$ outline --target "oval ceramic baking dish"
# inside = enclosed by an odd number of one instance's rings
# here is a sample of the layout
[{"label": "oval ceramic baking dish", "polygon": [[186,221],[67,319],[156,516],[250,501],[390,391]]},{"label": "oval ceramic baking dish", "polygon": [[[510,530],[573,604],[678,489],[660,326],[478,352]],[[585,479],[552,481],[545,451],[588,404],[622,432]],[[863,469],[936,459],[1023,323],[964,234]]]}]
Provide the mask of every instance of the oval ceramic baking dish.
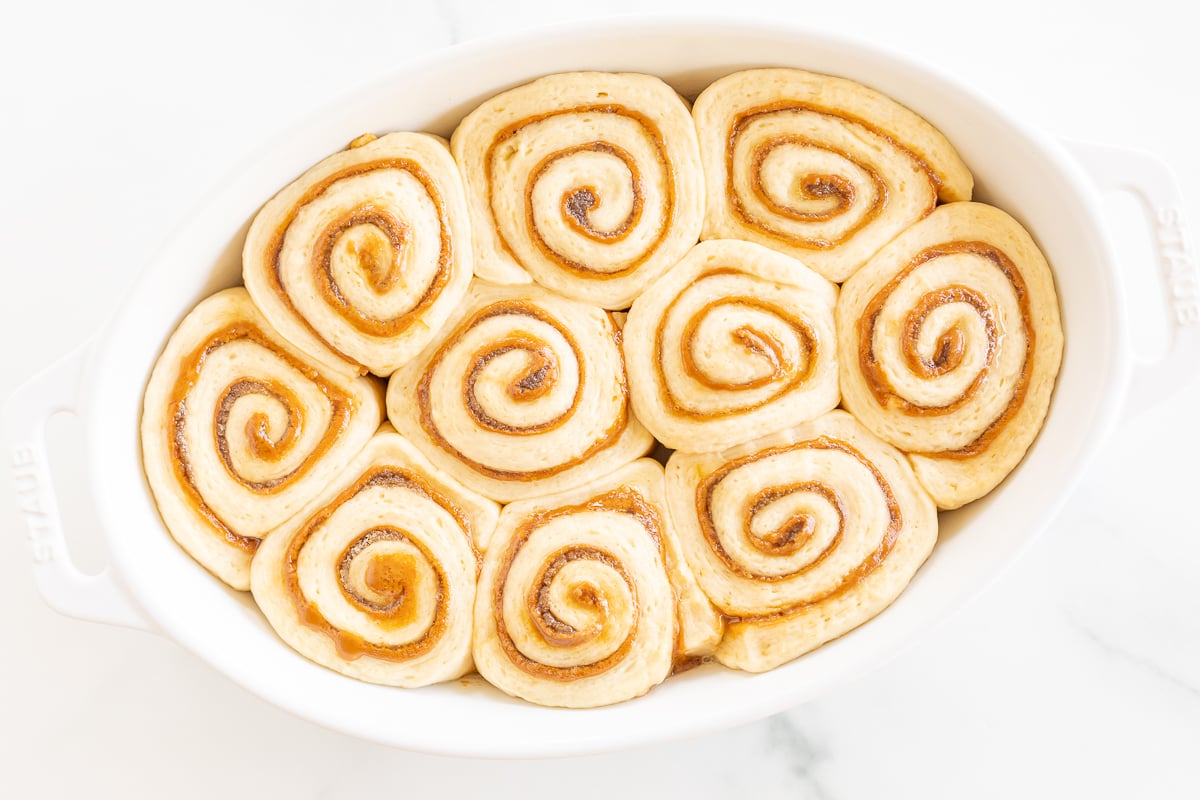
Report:
[{"label": "oval ceramic baking dish", "polygon": [[[64,614],[155,631],[172,638],[249,690],[302,717],[370,740],[433,753],[498,757],[568,755],[634,746],[733,725],[796,705],[885,662],[919,633],[946,617],[989,581],[1048,524],[1115,419],[1135,372],[1134,404],[1144,405],[1184,382],[1200,361],[1196,298],[1179,289],[1198,285],[1181,244],[1180,199],[1168,172],[1153,158],[1106,148],[1060,144],[1012,119],[979,95],[927,67],[863,43],[781,25],[641,20],[559,28],[459,46],[420,60],[331,106],[250,159],[193,215],[145,273],[114,321],[99,338],[24,385],[7,406],[6,426],[28,515],[38,585],[49,603]],[[793,66],[845,76],[881,90],[925,116],[947,135],[976,174],[978,198],[1008,210],[1030,229],[1055,268],[1066,333],[1066,354],[1049,415],[1039,439],[1017,471],[987,498],[943,517],[941,542],[901,599],[873,622],[769,674],[749,675],[709,665],[684,673],[631,703],[582,712],[538,707],[510,699],[479,681],[456,682],[419,690],[397,690],[350,680],[301,658],[276,637],[247,594],[231,592],[184,553],[165,532],[142,474],[137,435],[143,388],[157,354],[174,325],[200,298],[240,280],[239,255],[248,220],[265,200],[304,169],[365,131],[428,130],[445,135],[479,101],[503,89],[547,73],[584,69],[637,71],[661,76],[691,98],[716,77],[752,65]],[[52,412],[67,409],[83,416],[89,479],[113,563],[101,576],[83,576],[71,563],[57,518],[44,445],[44,424]],[[1153,366],[1133,363],[1122,281],[1161,282],[1172,306],[1173,349]],[[1099,208],[1100,191],[1123,188],[1141,198],[1159,235],[1143,264],[1116,264]]]}]

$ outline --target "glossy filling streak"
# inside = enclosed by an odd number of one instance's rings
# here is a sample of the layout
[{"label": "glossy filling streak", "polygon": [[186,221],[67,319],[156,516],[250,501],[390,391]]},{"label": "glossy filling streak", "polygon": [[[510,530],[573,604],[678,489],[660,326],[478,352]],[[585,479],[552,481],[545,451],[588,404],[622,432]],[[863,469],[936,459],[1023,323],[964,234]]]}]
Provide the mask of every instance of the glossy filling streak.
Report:
[{"label": "glossy filling streak", "polygon": [[[398,170],[408,173],[421,184],[436,210],[439,223],[440,250],[435,275],[409,309],[388,320],[367,315],[347,301],[333,276],[331,264],[334,252],[348,232],[369,227],[372,232],[364,232],[365,244],[348,243],[347,249],[356,260],[369,286],[380,295],[394,288],[401,278],[404,255],[412,232],[404,221],[389,210],[367,201],[345,211],[326,225],[317,238],[311,252],[311,269],[316,289],[328,307],[362,334],[378,337],[391,337],[401,334],[415,324],[437,299],[450,279],[454,255],[452,238],[445,204],[431,177],[417,162],[402,158],[391,158],[356,164],[326,177],[314,184],[289,208],[268,245],[265,262],[271,265],[268,275],[271,288],[294,315],[301,318],[281,280],[281,253],[290,227],[301,209],[315,201],[338,182],[380,170]],[[305,319],[306,328],[347,361],[354,361],[336,349]]]},{"label": "glossy filling streak", "polygon": [[757,200],[778,217],[796,222],[811,223],[828,222],[849,211],[860,194],[848,177],[834,174],[814,173],[798,175],[793,182],[793,193],[806,201],[821,201],[817,210],[807,210],[780,202],[767,191],[762,180],[764,162],[778,147],[795,146],[831,152],[869,174],[874,189],[872,203],[859,220],[835,237],[805,237],[775,227],[750,213],[734,182],[735,151],[748,125],[771,115],[806,112],[832,117],[861,130],[860,138],[876,138],[905,156],[927,174],[934,189],[935,200],[921,216],[931,213],[936,202],[936,191],[943,182],[933,169],[913,152],[867,121],[840,111],[791,100],[782,101],[745,110],[733,118],[726,146],[726,193],[735,215],[742,223],[786,244],[814,250],[828,250],[843,244],[879,217],[888,205],[889,189],[883,177],[874,166],[828,144],[796,134],[772,136],[757,144],[751,152],[749,166],[752,192]]},{"label": "glossy filling streak", "polygon": [[[479,311],[448,336],[423,371],[417,387],[417,400],[420,424],[433,443],[482,475],[500,480],[530,480],[550,477],[576,466],[615,443],[627,427],[629,420],[625,372],[622,360],[619,378],[619,389],[622,396],[621,411],[610,427],[579,454],[544,469],[519,472],[475,461],[457,448],[442,435],[433,417],[430,383],[449,353],[470,329],[488,319],[504,316],[513,318],[514,332],[489,344],[488,348],[474,353],[462,380],[462,400],[471,417],[481,429],[521,437],[544,433],[558,429],[574,416],[582,401],[587,379],[583,352],[568,330],[556,319],[541,308],[521,299],[495,303]],[[548,343],[519,329],[521,317],[555,327],[574,353],[579,374],[576,391],[569,408],[555,417],[517,427],[496,419],[485,410],[477,397],[476,384],[488,363],[506,353],[519,350],[529,355],[529,366],[521,377],[507,387],[508,396],[515,400],[533,401],[549,392],[560,376],[559,360]],[[618,353],[620,349],[620,333],[609,317],[610,327]]]},{"label": "glossy filling streak", "polygon": [[[709,302],[689,318],[683,329],[678,351],[684,374],[709,390],[730,394],[758,389],[771,384],[779,384],[770,395],[752,402],[732,405],[718,411],[698,411],[687,406],[671,389],[664,365],[666,327],[679,303],[686,294],[686,290],[671,300],[660,316],[655,332],[655,367],[660,396],[665,407],[676,415],[696,419],[720,418],[755,410],[790,392],[810,378],[818,361],[818,339],[814,328],[783,306],[751,296],[726,296]],[[693,352],[697,331],[708,316],[727,310],[753,310],[767,314],[783,321],[795,337],[801,357],[797,363],[788,358],[784,345],[769,333],[744,325],[731,332],[732,342],[744,355],[735,352],[731,357],[753,358],[769,368],[756,378],[734,383],[712,377],[697,363]],[[713,276],[724,275],[748,275],[731,267],[707,272],[695,278],[690,288]]]},{"label": "glossy filling streak", "polygon": [[463,390],[464,402],[475,422],[481,427],[494,432],[518,435],[532,435],[557,428],[578,407],[582,394],[583,365],[580,361],[580,382],[576,390],[570,410],[564,415],[529,425],[517,427],[499,421],[486,412],[476,395],[476,386],[481,374],[494,359],[513,351],[525,352],[529,360],[529,366],[523,375],[507,387],[507,395],[515,401],[533,401],[549,393],[558,380],[559,366],[553,350],[542,341],[530,335],[518,332],[489,344],[488,348],[475,353],[470,370],[464,379]]},{"label": "glossy filling streak", "polygon": [[292,447],[301,430],[302,418],[300,401],[288,388],[274,381],[245,378],[231,385],[223,392],[218,402],[215,420],[215,438],[219,455],[229,475],[243,485],[257,492],[265,492],[277,487],[288,479],[286,475],[263,481],[250,481],[239,475],[232,461],[227,433],[228,419],[237,400],[251,394],[261,395],[269,398],[286,410],[288,419],[284,431],[278,437],[272,438],[269,418],[263,413],[252,414],[243,431],[246,445],[252,457],[261,462],[278,462]]},{"label": "glossy filling streak", "polygon": [[[618,146],[602,142],[593,142],[584,145],[553,153],[542,160],[531,176],[526,189],[526,223],[529,230],[536,232],[532,199],[533,188],[551,165],[560,160],[582,152],[599,152],[611,155],[621,160],[630,174],[633,201],[629,215],[616,227],[610,230],[601,230],[593,227],[588,213],[600,206],[602,199],[596,187],[585,185],[564,193],[561,199],[563,220],[581,234],[594,241],[601,242],[612,242],[624,240],[640,220],[644,206],[644,199],[642,179],[632,155]],[[538,237],[534,240],[547,258],[556,259],[556,254]]]},{"label": "glossy filling streak", "polygon": [[634,120],[653,144],[664,174],[662,221],[653,239],[642,253],[618,269],[600,269],[578,260],[574,254],[561,252],[551,246],[538,228],[533,201],[534,190],[541,178],[556,162],[585,153],[601,153],[617,158],[628,172],[633,202],[629,215],[616,227],[606,230],[594,228],[589,214],[604,202],[594,185],[581,185],[565,192],[561,199],[562,218],[569,228],[590,241],[610,243],[624,241],[642,220],[645,203],[644,178],[632,154],[615,143],[594,141],[565,148],[548,154],[532,171],[524,187],[525,229],[531,241],[545,259],[565,271],[591,279],[604,280],[625,276],[635,271],[654,255],[674,224],[676,200],[676,179],[662,134],[651,118],[621,105],[611,104],[574,107],[525,118],[501,130],[492,141],[484,158],[488,177],[488,203],[493,219],[493,227],[505,252],[521,263],[498,221],[493,187],[496,182],[493,177],[501,168],[505,160],[498,152],[500,148],[530,126],[558,116],[594,114],[613,114]]},{"label": "glossy filling streak", "polygon": [[1011,285],[1018,302],[1025,341],[1025,348],[1011,397],[1001,414],[989,423],[978,437],[962,448],[934,453],[916,453],[944,458],[969,458],[986,450],[1020,409],[1027,393],[1034,360],[1035,334],[1027,287],[1019,270],[1004,252],[985,242],[949,242],[925,249],[918,254],[871,298],[857,322],[859,365],[868,387],[881,407],[895,409],[904,414],[919,417],[951,414],[969,403],[988,385],[1000,342],[995,310],[984,296],[969,287],[951,286],[926,293],[906,316],[901,347],[906,364],[912,372],[923,378],[939,377],[959,367],[966,347],[967,333],[955,326],[940,335],[932,360],[923,356],[918,351],[919,334],[926,319],[933,310],[951,303],[967,304],[978,313],[987,337],[985,363],[962,395],[941,406],[923,406],[911,402],[897,393],[879,363],[873,348],[874,335],[879,316],[890,295],[906,277],[923,265],[945,255],[969,254],[985,260],[1004,275]]},{"label": "glossy filling streak", "polygon": [[755,516],[768,506],[781,498],[799,493],[812,494],[822,498],[837,512],[838,529],[825,548],[806,564],[787,574],[771,575],[756,573],[736,562],[724,547],[713,519],[713,496],[721,482],[758,461],[778,455],[805,450],[837,451],[854,459],[870,474],[882,494],[889,516],[888,526],[880,535],[879,543],[865,559],[846,573],[833,588],[782,609],[761,615],[727,617],[729,622],[759,622],[791,615],[818,604],[834,599],[858,586],[888,558],[904,525],[901,510],[889,483],[873,463],[848,443],[820,435],[813,439],[786,446],[766,449],[724,464],[698,484],[695,494],[697,517],[701,531],[708,545],[730,572],[742,578],[758,581],[777,582],[794,579],[814,569],[830,556],[842,543],[848,518],[854,511],[834,489],[815,481],[799,481],[764,490],[745,500],[741,529],[756,550],[781,557],[795,553],[813,537],[815,522],[809,514],[795,514],[767,534],[755,534],[752,529]]},{"label": "glossy filling streak", "polygon": [[[553,520],[579,513],[598,512],[626,515],[636,520],[650,538],[665,564],[661,515],[639,493],[626,486],[578,504],[532,514],[518,527],[504,557],[497,576],[492,601],[492,611],[501,648],[512,663],[526,673],[537,678],[566,682],[592,677],[609,670],[625,658],[637,637],[639,613],[636,575],[632,576],[623,564],[601,547],[578,545],[564,547],[550,556],[525,594],[526,633],[554,647],[576,647],[587,643],[602,635],[614,614],[610,604],[629,602],[631,619],[628,634],[611,654],[595,662],[568,666],[551,666],[528,658],[516,645],[504,620],[504,600],[509,572],[520,550],[539,529]],[[571,587],[568,595],[574,604],[586,606],[594,622],[586,629],[580,630],[556,616],[549,599],[555,577],[570,563],[588,561],[619,577],[627,589],[627,598],[605,597],[596,584],[584,581]]]},{"label": "glossy filling streak", "polygon": [[[452,501],[438,492],[421,478],[405,470],[391,467],[377,467],[368,472],[305,522],[290,541],[282,565],[282,577],[285,588],[301,622],[329,637],[343,660],[353,660],[363,656],[399,662],[427,654],[445,634],[451,591],[445,572],[436,556],[410,533],[392,526],[379,525],[358,535],[343,551],[334,565],[342,595],[355,608],[365,614],[382,630],[398,629],[410,624],[416,617],[420,601],[433,601],[436,609],[432,623],[416,640],[394,645],[372,642],[355,633],[339,629],[323,617],[316,598],[308,598],[300,585],[299,562],[302,551],[311,537],[322,528],[337,509],[363,491],[375,487],[395,488],[415,493],[436,503],[456,521],[474,553],[473,536],[469,519]],[[388,541],[405,543],[418,551],[426,567],[432,571],[437,589],[433,598],[416,598],[413,593],[419,566],[414,556],[400,553],[372,554],[372,546]],[[363,572],[363,585],[357,586],[351,575],[356,558],[370,558]]]},{"label": "glossy filling streak", "polygon": [[366,556],[369,560],[365,569],[361,588],[355,585],[352,572],[356,560],[377,543],[387,541],[406,543],[419,550],[426,563],[433,566],[437,585],[436,598],[439,603],[445,598],[447,581],[431,553],[407,532],[393,526],[380,526],[367,531],[354,540],[343,552],[338,563],[339,588],[346,599],[359,610],[371,616],[378,626],[385,629],[405,627],[416,618],[417,603],[409,594],[418,579],[418,566],[414,557],[408,554],[390,554],[376,557]]},{"label": "glossy filling streak", "polygon": [[227,422],[236,400],[251,394],[264,395],[281,404],[287,410],[288,424],[278,438],[272,438],[267,419],[261,414],[251,415],[244,431],[250,452],[254,457],[267,462],[276,462],[289,452],[299,435],[304,419],[303,406],[293,392],[276,382],[245,378],[232,383],[221,395],[214,414],[214,440],[217,451],[230,476],[248,489],[266,494],[287,486],[307,472],[344,432],[355,410],[354,400],[323,378],[319,373],[278,348],[261,329],[249,322],[238,322],[216,332],[203,344],[183,359],[170,398],[172,422],[170,448],[176,480],[193,507],[229,545],[252,555],[261,539],[235,533],[205,502],[195,482],[185,427],[189,412],[187,400],[200,379],[204,364],[210,354],[231,342],[246,340],[270,351],[289,366],[312,381],[330,403],[331,419],[323,435],[311,453],[292,471],[271,480],[255,482],[246,479],[234,469],[229,448]]}]

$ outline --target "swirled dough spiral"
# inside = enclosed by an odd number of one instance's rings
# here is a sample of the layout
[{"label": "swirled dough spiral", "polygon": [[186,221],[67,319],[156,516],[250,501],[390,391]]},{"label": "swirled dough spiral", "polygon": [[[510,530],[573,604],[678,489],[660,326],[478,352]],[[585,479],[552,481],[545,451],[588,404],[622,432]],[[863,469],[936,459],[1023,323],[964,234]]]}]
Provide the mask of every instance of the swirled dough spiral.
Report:
[{"label": "swirled dough spiral", "polygon": [[1045,416],[1062,355],[1063,335],[1052,274],[1045,258],[1024,228],[1004,211],[977,202],[945,205],[890,243],[844,286],[837,310],[843,403],[866,427],[909,454],[917,476],[941,508],[956,508],[991,491],[1019,462],[1036,437]]},{"label": "swirled dough spiral", "polygon": [[452,151],[463,171],[472,218],[478,276],[503,284],[534,280],[567,296],[612,309],[626,308],[642,288],[678,260],[699,238],[704,206],[702,173],[695,131],[685,102],[666,84],[653,76],[582,71],[548,76],[488,99],[465,118],[451,138]]},{"label": "swirled dough spiral", "polygon": [[903,590],[933,548],[937,534],[937,510],[900,452],[876,438],[844,411],[834,411],[815,420],[720,453],[696,454],[675,453],[667,464],[667,493],[671,512],[683,549],[700,585],[716,607],[730,618],[723,638],[716,650],[716,658],[727,666],[758,672],[775,668],[859,626],[887,607]]},{"label": "swirled dough spiral", "polygon": [[420,351],[461,300],[472,275],[471,241],[461,178],[444,141],[431,135],[405,132],[356,139],[351,148],[323,160],[271,199],[254,219],[244,245],[243,268],[246,287],[267,318],[291,342],[316,356],[333,349],[345,361],[385,377]]},{"label": "swirled dough spiral", "polygon": [[792,69],[755,69],[732,74],[713,83],[698,97],[693,110],[704,161],[708,199],[703,238],[742,238],[788,253],[831,280],[842,282],[899,232],[932,211],[938,201],[970,200],[973,183],[970,173],[946,138],[925,120],[881,93],[849,80]]},{"label": "swirled dough spiral", "polygon": [[824,414],[838,404],[837,353],[833,316],[837,287],[789,257],[755,244],[733,240],[711,240],[695,246],[678,265],[654,282],[631,306],[624,335],[633,406],[639,420],[668,448],[690,452],[718,450]]},{"label": "swirled dough spiral", "polygon": [[539,704],[580,708],[611,704],[641,695],[669,676],[674,658],[708,651],[720,636],[721,621],[696,587],[686,564],[681,561],[666,510],[662,466],[645,458],[603,478],[564,493],[506,505],[486,554],[475,609],[474,655],[480,674],[503,691]]},{"label": "swirled dough spiral", "polygon": [[414,687],[457,678],[471,670],[471,628],[479,558],[473,539],[488,535],[498,519],[498,505],[469,491],[434,467],[387,424],[306,508],[266,538],[253,559],[251,588],[258,605],[284,641],[311,660],[349,676],[380,684]]},{"label": "swirled dough spiral", "polygon": [[437,465],[477,492],[502,502],[537,496],[583,484],[648,452],[654,440],[630,411],[619,323],[611,313],[560,297],[537,286],[501,287],[477,281],[470,288],[463,308],[420,356],[393,376],[388,389],[388,414],[393,424]]},{"label": "swirled dough spiral", "polygon": [[141,433],[144,470],[165,525],[181,546],[212,573],[238,590],[249,589],[250,559],[265,534],[291,517],[360,450],[382,421],[382,399],[379,385],[371,379],[334,373],[285,342],[255,308],[244,288],[223,290],[201,302],[174,331],[152,372],[144,399]]}]

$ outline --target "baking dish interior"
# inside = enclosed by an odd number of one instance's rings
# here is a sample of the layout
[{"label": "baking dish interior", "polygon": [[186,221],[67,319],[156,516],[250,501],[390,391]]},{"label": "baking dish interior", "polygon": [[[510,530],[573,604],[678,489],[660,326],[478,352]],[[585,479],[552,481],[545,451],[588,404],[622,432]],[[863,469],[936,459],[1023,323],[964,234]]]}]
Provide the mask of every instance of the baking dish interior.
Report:
[{"label": "baking dish interior", "polygon": [[[662,20],[569,26],[449,49],[379,80],[291,127],[241,165],[189,216],[145,273],[93,354],[86,386],[86,455],[102,528],[119,578],[162,631],[243,686],[300,716],[372,740],[426,752],[499,757],[561,755],[601,751],[699,733],[784,710],[884,662],[921,631],[944,619],[990,580],[1048,523],[1115,414],[1127,367],[1123,312],[1095,198],[1064,150],[937,72],[862,43],[781,25]],[[474,678],[419,690],[400,690],[359,683],[308,662],[277,639],[248,596],[228,590],[178,548],[164,530],[141,472],[138,430],[142,391],[154,361],[173,326],[201,297],[240,281],[240,249],[247,225],[260,204],[304,169],[364,131],[428,130],[445,135],[483,97],[542,74],[577,69],[627,70],[658,74],[690,98],[714,79],[745,66],[792,66],[849,77],[881,90],[925,116],[954,143],[977,178],[977,198],[1004,208],[1030,229],[1054,266],[1067,337],[1063,366],[1045,428],[1019,469],[989,497],[941,518],[941,538],[932,556],[897,602],[874,621],[770,674],[747,675],[708,664],[671,679],[639,700],[584,712],[541,708],[509,698]]]}]

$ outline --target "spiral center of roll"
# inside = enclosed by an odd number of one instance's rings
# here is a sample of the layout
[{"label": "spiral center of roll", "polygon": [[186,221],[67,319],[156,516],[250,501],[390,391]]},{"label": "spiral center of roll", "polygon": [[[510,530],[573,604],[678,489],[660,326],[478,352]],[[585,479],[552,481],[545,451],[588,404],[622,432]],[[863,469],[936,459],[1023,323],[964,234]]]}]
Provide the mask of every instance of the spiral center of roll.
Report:
[{"label": "spiral center of roll", "polygon": [[[488,430],[505,433],[526,434],[539,433],[559,423],[554,419],[518,427],[505,422],[488,413],[476,389],[481,377],[493,362],[499,360],[503,363],[496,371],[504,373],[507,397],[517,403],[528,403],[538,400],[552,391],[559,378],[558,360],[552,348],[533,336],[517,332],[510,336],[490,344],[487,350],[476,353],[464,383],[464,393],[467,407],[476,423]],[[513,363],[515,356],[524,358]]]},{"label": "spiral center of roll", "polygon": [[599,203],[595,190],[589,187],[585,187],[565,194],[563,204],[565,213],[576,222],[579,227],[585,229],[591,229],[587,213]]},{"label": "spiral center of roll", "polygon": [[763,489],[751,498],[745,517],[746,536],[751,545],[761,552],[774,556],[790,556],[801,550],[813,540],[823,517],[829,516],[810,506],[815,499],[834,512],[836,531],[827,544],[799,572],[807,571],[820,563],[836,548],[843,534],[846,515],[844,503],[838,494],[829,487],[814,481],[808,481]]},{"label": "spiral center of roll", "polygon": [[889,202],[888,181],[881,170],[879,147],[896,148],[895,144],[858,120],[833,114],[829,110],[785,101],[747,110],[733,119],[726,151],[729,205],[737,218],[751,228],[788,244],[814,250],[828,250],[846,242],[880,216]]},{"label": "spiral center of roll", "polygon": [[970,288],[962,286],[952,286],[925,293],[905,318],[902,348],[906,364],[911,371],[923,378],[936,378],[953,371],[962,364],[967,345],[968,336],[960,324],[953,324],[937,333],[932,351],[921,352],[922,330],[933,311],[954,304],[961,304],[972,309],[982,324],[987,345],[986,366],[993,361],[997,339],[997,323],[994,312],[985,297]]},{"label": "spiral center of roll", "polygon": [[798,203],[822,202],[824,209],[814,212],[805,212],[797,215],[809,219],[826,219],[842,213],[853,204],[856,194],[853,184],[845,177],[833,174],[805,175],[797,176],[792,185],[791,197]]},{"label": "spiral center of roll", "polygon": [[[607,142],[595,141],[552,153],[542,160],[533,171],[526,193],[528,205],[527,214],[531,232],[537,233],[536,217],[532,205],[539,181],[545,181],[548,186],[568,180],[581,170],[589,174],[589,183],[571,186],[564,191],[561,197],[562,218],[571,230],[595,242],[609,242],[623,240],[638,223],[643,213],[645,201],[641,177],[632,154],[618,146]],[[603,221],[598,221],[596,212],[600,211],[606,194],[619,201]],[[627,213],[620,217],[620,210],[628,208]]]},{"label": "spiral center of roll", "polygon": [[397,605],[403,601],[407,586],[414,582],[416,575],[415,561],[411,556],[400,554],[389,554],[371,557],[364,574],[364,583],[367,589],[376,596],[388,599],[390,605]]},{"label": "spiral center of roll", "polygon": [[762,535],[758,535],[751,531],[749,537],[756,548],[763,552],[774,554],[789,555],[797,551],[812,538],[815,521],[812,515],[800,513],[789,517],[782,526],[774,529]]},{"label": "spiral center of roll", "polygon": [[415,596],[422,584],[440,584],[428,565],[421,563],[408,534],[395,528],[373,528],[355,539],[346,547],[338,564],[338,577],[343,593],[358,607],[394,628],[406,626],[416,619],[419,608]]},{"label": "spiral center of roll", "polygon": [[759,332],[747,326],[742,326],[735,329],[732,333],[733,340],[743,348],[746,352],[769,365],[769,374],[765,380],[770,380],[789,370],[790,366],[786,360],[781,343],[769,335]]},{"label": "spiral center of roll", "polygon": [[607,104],[566,108],[522,119],[497,133],[484,158],[489,178],[488,201],[503,248],[536,277],[561,271],[592,280],[610,280],[627,276],[653,258],[671,232],[676,211],[676,181],[667,144],[653,119],[625,107]]},{"label": "spiral center of roll", "polygon": [[363,225],[349,229],[338,242],[337,249],[344,249],[347,258],[355,261],[359,270],[366,279],[368,284],[376,293],[383,294],[390,290],[399,277],[399,272],[394,242],[386,237],[378,229]]},{"label": "spiral center of roll", "polygon": [[[685,375],[709,389],[729,392],[753,390],[786,380],[788,388],[808,378],[814,364],[815,334],[808,325],[781,308],[753,297],[726,297],[709,302],[688,317],[679,340],[680,362]],[[661,328],[656,336],[662,340]],[[733,353],[725,343],[733,345]]]},{"label": "spiral center of roll", "polygon": [[615,558],[599,549],[584,547],[574,547],[558,552],[549,562],[535,583],[529,601],[533,625],[543,640],[556,647],[576,647],[600,637],[611,620],[624,622],[632,614],[633,587],[629,577]]},{"label": "spiral center of roll", "polygon": [[439,613],[445,601],[445,578],[435,564],[431,553],[406,531],[386,525],[354,537],[337,561],[337,586],[353,607],[370,616],[374,624],[391,631],[401,630],[421,620],[427,620]]},{"label": "spiral center of roll", "polygon": [[[761,141],[752,152],[749,167],[753,177],[752,188],[758,199],[774,213],[797,221],[810,222],[826,222],[844,213],[853,206],[858,195],[853,178],[843,175],[839,167],[851,167],[860,179],[868,172],[863,164],[856,162],[847,154],[799,135],[776,135]],[[812,167],[825,167],[818,171]]]},{"label": "spiral center of roll", "polygon": [[256,396],[268,400],[271,408],[252,410],[247,416],[243,427],[244,447],[251,457],[262,462],[272,463],[280,461],[290,450],[301,433],[302,419],[299,401],[291,391],[276,382],[245,378],[230,384],[220,396],[214,421],[215,435],[218,453],[229,474],[243,484],[257,491],[269,490],[280,484],[287,476],[263,481],[245,481],[234,465],[228,433],[230,418],[236,404],[246,398]]},{"label": "spiral center of roll", "polygon": [[370,204],[363,204],[342,215],[326,226],[317,239],[314,249],[314,263],[322,282],[340,305],[349,304],[334,276],[334,265],[340,261],[350,264],[359,271],[366,285],[377,294],[384,294],[391,290],[401,278],[404,252],[410,236],[408,226],[394,214]]},{"label": "spiral center of roll", "polygon": [[[1029,387],[1035,344],[1035,331],[1028,289],[1018,267],[1005,252],[986,242],[950,241],[928,247],[915,254],[867,303],[857,322],[860,371],[878,405],[915,418],[960,416],[944,428],[953,436],[933,450],[942,458],[970,458],[986,449],[1016,415]],[[991,380],[997,390],[982,391]],[[969,278],[971,287],[958,283]],[[928,455],[914,447],[908,451]]]},{"label": "spiral center of roll", "polygon": [[[696,486],[699,526],[712,551],[730,573],[748,581],[773,583],[813,580],[832,587],[830,570],[868,574],[879,563],[864,550],[861,525],[866,519],[892,524],[880,535],[893,536],[898,514],[889,485],[870,462],[844,442],[821,437],[789,447],[774,448],[727,463]],[[836,477],[853,463],[864,468],[880,491],[884,508],[863,487]],[[848,546],[869,559],[855,566],[847,562],[842,549]],[[846,573],[837,584],[843,587],[857,579]],[[891,538],[879,546],[891,548]],[[794,480],[784,483],[778,479],[789,476]]]},{"label": "spiral center of roll", "polygon": [[248,449],[255,458],[264,461],[277,461],[286,450],[295,436],[297,425],[292,422],[292,416],[289,412],[289,419],[285,425],[283,433],[277,438],[271,435],[271,420],[268,414],[259,412],[251,415],[246,424],[244,432],[247,440]]}]

